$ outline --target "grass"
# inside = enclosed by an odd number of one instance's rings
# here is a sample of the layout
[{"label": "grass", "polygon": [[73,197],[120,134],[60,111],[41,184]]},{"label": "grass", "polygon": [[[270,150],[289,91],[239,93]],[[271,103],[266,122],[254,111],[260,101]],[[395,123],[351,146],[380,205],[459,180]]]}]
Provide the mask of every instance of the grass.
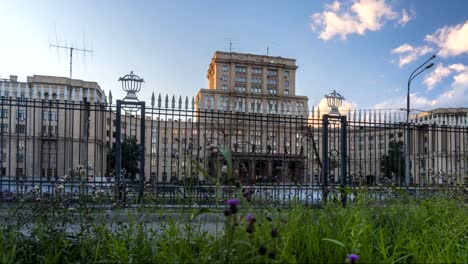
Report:
[{"label": "grass", "polygon": [[[206,231],[203,222],[198,221],[200,215],[211,212],[207,210],[187,209],[180,213],[188,217],[168,218],[156,227],[148,224],[137,214],[130,214],[128,222],[96,221],[96,215],[85,208],[77,208],[77,212],[72,214],[66,209],[50,204],[36,204],[29,210],[12,210],[0,228],[0,263],[60,263],[65,262],[110,263],[345,263],[347,255],[353,253],[359,255],[358,263],[465,263],[468,258],[468,211],[464,199],[428,199],[424,200],[400,199],[381,205],[370,204],[364,201],[351,204],[345,208],[339,203],[330,202],[322,209],[313,209],[299,205],[287,209],[254,207],[243,198],[235,213],[225,205],[227,217],[222,216],[217,230]],[[251,213],[256,219],[248,222],[245,217]],[[164,216],[167,211],[154,211]]]}]

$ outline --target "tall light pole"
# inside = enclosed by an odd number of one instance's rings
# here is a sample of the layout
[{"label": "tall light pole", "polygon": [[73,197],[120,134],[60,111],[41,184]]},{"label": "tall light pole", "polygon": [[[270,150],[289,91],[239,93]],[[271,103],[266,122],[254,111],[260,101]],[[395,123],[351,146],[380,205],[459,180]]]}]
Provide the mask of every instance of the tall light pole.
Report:
[{"label": "tall light pole", "polygon": [[427,64],[437,56],[433,55],[431,57],[418,67],[412,72],[408,79],[407,94],[407,98],[406,119],[406,123],[405,156],[405,184],[407,189],[408,189],[410,182],[410,128],[409,124],[410,102],[410,89],[411,81],[420,74],[434,65],[433,63]]}]

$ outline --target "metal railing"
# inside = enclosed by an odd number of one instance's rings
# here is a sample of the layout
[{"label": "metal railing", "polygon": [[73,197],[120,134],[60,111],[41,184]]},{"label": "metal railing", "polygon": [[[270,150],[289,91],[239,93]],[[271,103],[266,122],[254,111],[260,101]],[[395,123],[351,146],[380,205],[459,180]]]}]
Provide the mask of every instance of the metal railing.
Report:
[{"label": "metal railing", "polygon": [[[118,119],[116,107],[101,97],[73,98],[59,94],[32,99],[2,96],[0,108],[0,185],[3,203],[22,196],[35,197],[43,195],[70,197],[80,195],[107,197],[115,202],[133,199],[137,196],[154,204],[172,206],[188,204],[210,206],[228,197],[239,195],[241,188],[253,193],[245,196],[257,202],[288,204],[294,200],[312,204],[323,200],[324,195],[332,195],[334,190],[344,187],[354,189],[366,186],[375,193],[372,197],[389,197],[387,186],[408,187],[414,194],[433,193],[440,187],[448,188],[466,186],[468,174],[468,115],[431,116],[425,120],[414,120],[409,126],[410,142],[405,142],[405,123],[400,112],[354,111],[343,113],[344,121],[336,122],[332,120],[324,128],[323,118],[319,111],[312,111],[307,116],[284,109],[265,109],[252,113],[247,110],[239,111],[205,110],[196,109],[194,100],[169,98],[154,100],[144,110],[124,107]],[[404,186],[405,144],[410,144],[411,177],[410,186]],[[115,143],[119,133],[120,126],[121,160],[116,158]],[[115,177],[116,162],[120,162],[120,178]],[[144,163],[140,157],[140,150],[144,150]]]}]

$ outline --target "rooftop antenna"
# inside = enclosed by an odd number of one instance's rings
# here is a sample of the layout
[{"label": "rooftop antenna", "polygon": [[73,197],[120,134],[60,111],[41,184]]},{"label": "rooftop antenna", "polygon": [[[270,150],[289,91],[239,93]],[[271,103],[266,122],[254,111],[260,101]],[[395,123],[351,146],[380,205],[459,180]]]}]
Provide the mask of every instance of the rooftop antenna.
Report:
[{"label": "rooftop antenna", "polygon": [[58,45],[58,41],[57,40],[56,44],[49,44],[49,47],[53,47],[57,49],[64,49],[69,50],[70,58],[70,73],[69,78],[72,79],[73,60],[73,51],[79,51],[83,52],[84,56],[86,53],[90,53],[94,52],[85,48],[77,48],[72,45]]},{"label": "rooftop antenna", "polygon": [[232,52],[234,48],[233,47],[234,42],[236,42],[236,40],[234,40],[231,38],[225,38],[225,39],[229,45],[229,52]]}]

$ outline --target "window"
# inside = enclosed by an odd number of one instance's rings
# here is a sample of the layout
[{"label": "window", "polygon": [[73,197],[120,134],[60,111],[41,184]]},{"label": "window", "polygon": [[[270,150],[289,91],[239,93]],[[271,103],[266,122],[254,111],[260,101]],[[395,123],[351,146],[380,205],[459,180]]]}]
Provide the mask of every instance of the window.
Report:
[{"label": "window", "polygon": [[235,80],[237,82],[246,82],[246,78],[244,77],[236,77]]},{"label": "window", "polygon": [[22,153],[17,153],[16,158],[18,163],[19,162],[23,162],[24,160],[24,154]]},{"label": "window", "polygon": [[284,94],[286,95],[289,95],[289,90],[284,90]]},{"label": "window", "polygon": [[262,72],[261,68],[252,68],[252,74],[261,74]]},{"label": "window", "polygon": [[272,88],[269,88],[268,91],[269,94],[276,94],[277,92],[277,90]]},{"label": "window", "polygon": [[261,88],[257,87],[253,87],[251,88],[252,92],[253,93],[261,93]]},{"label": "window", "polygon": [[258,77],[253,77],[252,79],[252,83],[257,84],[261,84],[262,83],[262,79]]},{"label": "window", "polygon": [[26,110],[18,110],[17,113],[17,118],[19,121],[23,121],[26,120]]},{"label": "window", "polygon": [[223,81],[228,81],[228,76],[227,75],[223,75],[221,79]]},{"label": "window", "polygon": [[17,124],[16,127],[16,132],[19,133],[26,133],[26,126],[23,124]]},{"label": "window", "polygon": [[237,73],[245,73],[246,72],[246,68],[245,67],[237,66],[236,65],[235,70]]},{"label": "window", "polygon": [[289,87],[289,81],[287,80],[284,81],[284,86]]},{"label": "window", "polygon": [[269,69],[267,72],[267,75],[270,76],[277,76],[277,72],[278,71]]},{"label": "window", "polygon": [[289,71],[284,71],[284,77],[289,77]]},{"label": "window", "polygon": [[223,72],[227,72],[228,70],[228,65],[224,65],[222,66]]},{"label": "window", "polygon": [[24,143],[25,145],[24,140],[19,140],[17,144],[17,149],[19,150],[23,150],[25,148],[24,145]]},{"label": "window", "polygon": [[57,119],[57,112],[51,111],[52,112],[45,111],[42,113],[43,117],[43,121],[56,121]]},{"label": "window", "polygon": [[8,113],[9,113],[8,109],[0,109],[0,118],[4,119],[8,118]]},{"label": "window", "polygon": [[24,94],[22,94],[18,99],[18,104],[23,105],[27,104],[26,103],[26,98]]},{"label": "window", "polygon": [[235,89],[237,92],[243,92],[241,93],[245,92],[245,87],[240,86],[236,86]]},{"label": "window", "polygon": [[277,80],[275,79],[268,79],[267,82],[267,84],[274,85],[276,85],[277,84]]},{"label": "window", "polygon": [[222,88],[221,89],[225,91],[229,90],[228,89],[228,86],[226,85],[222,85]]}]

